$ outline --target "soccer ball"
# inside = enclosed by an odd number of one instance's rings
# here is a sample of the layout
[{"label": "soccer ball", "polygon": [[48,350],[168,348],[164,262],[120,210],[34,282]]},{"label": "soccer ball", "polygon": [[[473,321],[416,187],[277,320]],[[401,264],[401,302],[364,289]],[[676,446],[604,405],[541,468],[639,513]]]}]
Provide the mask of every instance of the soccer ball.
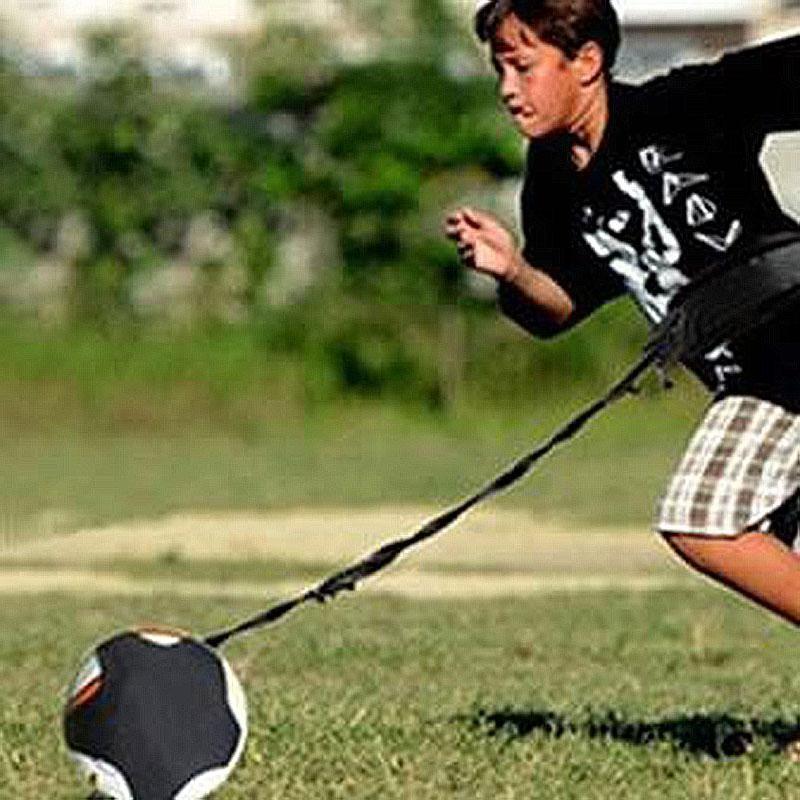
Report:
[{"label": "soccer ball", "polygon": [[120,633],[93,649],[70,688],[64,716],[64,733],[69,754],[90,780],[95,791],[114,800],[198,800],[216,789],[228,778],[242,754],[247,736],[246,700],[239,681],[223,657],[213,649],[181,632],[147,629]]}]

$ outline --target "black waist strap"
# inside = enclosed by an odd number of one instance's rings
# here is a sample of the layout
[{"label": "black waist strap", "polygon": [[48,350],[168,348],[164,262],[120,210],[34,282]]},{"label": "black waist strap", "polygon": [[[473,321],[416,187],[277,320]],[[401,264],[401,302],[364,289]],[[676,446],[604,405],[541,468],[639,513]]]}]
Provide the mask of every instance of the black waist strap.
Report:
[{"label": "black waist strap", "polygon": [[[693,281],[674,298],[666,318],[654,331],[649,345],[662,363],[691,362],[725,342],[735,340],[769,324],[796,307],[800,313],[800,243],[796,235],[781,235],[769,239],[761,251],[745,259],[721,264]],[[765,246],[770,243],[774,245],[770,250]]]}]

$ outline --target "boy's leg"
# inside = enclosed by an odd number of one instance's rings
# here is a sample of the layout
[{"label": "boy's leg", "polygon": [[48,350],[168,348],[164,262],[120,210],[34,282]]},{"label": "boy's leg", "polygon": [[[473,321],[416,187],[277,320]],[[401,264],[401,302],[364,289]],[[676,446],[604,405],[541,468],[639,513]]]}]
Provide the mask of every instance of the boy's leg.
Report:
[{"label": "boy's leg", "polygon": [[769,609],[794,624],[800,625],[800,553],[794,552],[800,530],[800,416],[774,404],[750,396],[730,396],[713,402],[691,440],[664,495],[656,527],[672,549],[691,566]]},{"label": "boy's leg", "polygon": [[759,604],[771,610],[795,625],[800,625],[800,557],[775,536],[753,530],[734,537],[715,537],[685,534],[662,534],[669,545],[686,562],[708,576],[739,592]]}]

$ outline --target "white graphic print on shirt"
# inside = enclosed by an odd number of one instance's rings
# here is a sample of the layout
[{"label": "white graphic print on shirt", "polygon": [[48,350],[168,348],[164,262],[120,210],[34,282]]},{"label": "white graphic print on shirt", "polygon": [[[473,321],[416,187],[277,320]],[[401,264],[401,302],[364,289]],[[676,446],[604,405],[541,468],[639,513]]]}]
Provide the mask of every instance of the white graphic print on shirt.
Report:
[{"label": "white graphic print on shirt", "polygon": [[[613,179],[620,191],[632,199],[641,213],[639,247],[620,238],[625,232],[632,217],[631,211],[617,210],[607,224],[604,217],[598,218],[595,230],[584,232],[584,238],[598,256],[607,260],[610,268],[621,276],[627,288],[652,323],[657,323],[664,317],[669,301],[677,290],[689,281],[675,266],[680,260],[682,252],[678,239],[666,223],[642,186],[634,180],[629,180],[622,169],[613,174]],[[583,210],[585,223],[592,219],[593,211],[588,207]]]},{"label": "white graphic print on shirt", "polygon": [[659,145],[652,145],[642,149],[639,154],[640,160],[643,166],[648,173],[652,175],[657,175],[662,173],[665,167],[671,163],[683,159],[683,153],[668,154],[666,148]]},{"label": "white graphic print on shirt", "polygon": [[707,198],[694,193],[686,199],[686,215],[687,223],[690,227],[695,228],[713,220],[717,216],[718,210],[718,206],[714,202]]},{"label": "white graphic print on shirt", "polygon": [[665,206],[671,206],[680,193],[692,187],[709,180],[709,175],[705,174],[697,174],[689,173],[677,174],[666,172],[663,177],[663,201]]},{"label": "white graphic print on shirt", "polygon": [[725,390],[731,377],[742,374],[742,367],[735,361],[735,357],[730,347],[730,342],[726,342],[709,352],[705,354],[704,358],[713,368],[717,382],[719,391]]},{"label": "white graphic print on shirt", "polygon": [[[666,221],[641,181],[629,176],[623,168],[612,174],[613,182],[622,195],[634,203],[598,215],[590,205],[583,208],[583,237],[594,253],[621,277],[627,289],[652,324],[657,324],[665,317],[670,302],[678,290],[689,283],[689,279],[679,268],[683,252],[679,237]],[[720,218],[720,209],[714,201],[700,193],[699,187],[711,181],[710,174],[699,172],[679,172],[671,167],[684,159],[684,152],[673,152],[657,143],[639,150],[639,159],[647,181],[660,178],[660,198],[663,207],[670,208],[683,201],[685,212],[680,220],[688,230],[679,232],[720,253],[726,253],[744,231],[739,219],[732,220],[726,229],[714,224]],[[706,360],[713,365],[721,391],[730,376],[741,372],[728,345],[722,345],[706,355]]]}]

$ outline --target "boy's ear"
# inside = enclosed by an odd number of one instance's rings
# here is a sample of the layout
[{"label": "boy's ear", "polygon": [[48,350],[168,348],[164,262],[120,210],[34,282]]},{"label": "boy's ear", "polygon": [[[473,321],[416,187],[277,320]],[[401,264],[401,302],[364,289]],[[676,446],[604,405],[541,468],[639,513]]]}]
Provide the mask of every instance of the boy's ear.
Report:
[{"label": "boy's ear", "polygon": [[589,85],[604,75],[604,68],[605,56],[603,51],[598,43],[590,40],[582,45],[573,59],[573,67],[577,72],[578,78],[583,85]]}]

